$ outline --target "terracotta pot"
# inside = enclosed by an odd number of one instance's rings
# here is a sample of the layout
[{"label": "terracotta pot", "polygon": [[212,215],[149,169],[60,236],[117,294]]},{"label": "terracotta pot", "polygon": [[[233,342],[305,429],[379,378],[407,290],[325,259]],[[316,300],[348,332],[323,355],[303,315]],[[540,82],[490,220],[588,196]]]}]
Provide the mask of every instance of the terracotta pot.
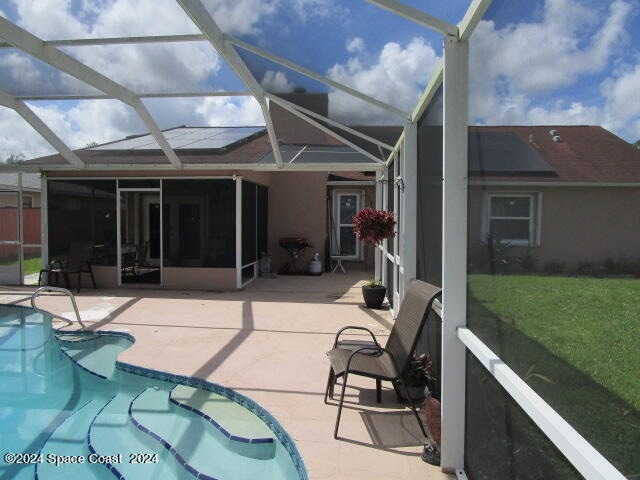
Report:
[{"label": "terracotta pot", "polygon": [[375,287],[363,286],[362,288],[362,292],[365,303],[367,307],[376,309],[380,308],[384,300],[386,292],[386,287],[384,286]]}]

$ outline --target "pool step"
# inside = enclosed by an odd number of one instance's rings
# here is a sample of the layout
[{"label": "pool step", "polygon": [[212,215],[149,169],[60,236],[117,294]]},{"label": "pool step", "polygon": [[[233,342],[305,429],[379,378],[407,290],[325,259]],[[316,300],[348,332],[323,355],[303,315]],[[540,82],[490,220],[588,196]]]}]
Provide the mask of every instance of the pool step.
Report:
[{"label": "pool step", "polygon": [[120,337],[105,335],[62,335],[58,337],[60,345],[61,351],[82,369],[93,375],[103,379],[111,378],[115,370],[115,363],[117,356],[131,345],[131,342]]},{"label": "pool step", "polygon": [[178,385],[171,391],[170,398],[171,402],[186,410],[190,411],[200,416],[209,422],[232,442],[255,444],[264,444],[266,449],[271,447],[272,456],[275,441],[273,432],[254,413],[235,402],[227,398],[212,392],[183,385]]},{"label": "pool step", "polygon": [[[36,464],[35,475],[35,480],[68,480],[74,478],[92,480],[113,480],[118,478],[103,465],[98,463],[89,463],[89,450],[87,442],[87,433],[92,420],[102,408],[102,404],[96,401],[90,401],[65,420],[48,438],[39,452],[42,456],[43,462]],[[62,463],[62,457],[83,459],[84,463]],[[98,460],[92,457],[91,460]]]},{"label": "pool step", "polygon": [[[192,479],[180,466],[169,452],[157,445],[146,436],[137,431],[135,427],[130,423],[128,411],[134,396],[117,393],[104,407],[97,415],[91,425],[89,433],[89,449],[99,455],[117,457],[108,466],[117,477],[130,480],[145,479],[179,480]],[[131,464],[131,454],[137,462]],[[165,403],[165,410],[169,407]]]},{"label": "pool step", "polygon": [[244,478],[269,478],[264,472],[272,467],[271,462],[265,463],[266,460],[274,457],[276,448],[275,443],[249,443],[232,440],[200,415],[177,406],[169,402],[169,396],[167,392],[147,388],[131,404],[131,420],[141,430],[171,452],[182,466],[198,478],[214,478],[223,480],[238,477],[240,471]]}]

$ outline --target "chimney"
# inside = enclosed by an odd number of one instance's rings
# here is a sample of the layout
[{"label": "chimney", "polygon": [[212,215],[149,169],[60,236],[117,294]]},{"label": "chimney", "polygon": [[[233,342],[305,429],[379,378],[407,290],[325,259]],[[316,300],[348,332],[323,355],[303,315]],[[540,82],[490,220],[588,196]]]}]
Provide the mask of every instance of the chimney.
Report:
[{"label": "chimney", "polygon": [[[269,106],[270,113],[277,137],[282,143],[297,144],[326,144],[328,136],[322,131],[281,107],[271,100]],[[292,93],[290,94],[278,94],[282,99],[328,118],[328,95],[325,93]]]}]

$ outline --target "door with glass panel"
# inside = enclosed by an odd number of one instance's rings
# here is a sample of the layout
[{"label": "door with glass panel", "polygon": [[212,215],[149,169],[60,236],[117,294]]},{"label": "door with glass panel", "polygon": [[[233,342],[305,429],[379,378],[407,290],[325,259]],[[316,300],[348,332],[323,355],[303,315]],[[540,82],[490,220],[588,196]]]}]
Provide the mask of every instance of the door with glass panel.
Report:
[{"label": "door with glass panel", "polygon": [[337,191],[334,196],[334,214],[335,224],[333,238],[333,245],[332,254],[347,259],[359,260],[362,259],[362,242],[358,240],[353,230],[354,225],[353,218],[356,213],[361,209],[362,197],[362,192],[358,191]]},{"label": "door with glass panel", "polygon": [[0,191],[0,284],[9,285],[20,285],[22,282],[21,274],[20,255],[21,244],[20,239],[19,196],[19,192],[15,191]]},{"label": "door with glass panel", "polygon": [[158,189],[120,189],[119,197],[120,203],[120,256],[120,283],[129,285],[142,284],[161,284],[161,216],[160,193]]}]

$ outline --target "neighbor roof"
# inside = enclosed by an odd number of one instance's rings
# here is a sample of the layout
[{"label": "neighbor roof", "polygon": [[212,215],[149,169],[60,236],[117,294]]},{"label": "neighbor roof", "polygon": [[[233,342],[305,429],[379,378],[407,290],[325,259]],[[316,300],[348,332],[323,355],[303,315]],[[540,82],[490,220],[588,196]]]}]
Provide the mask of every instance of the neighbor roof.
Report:
[{"label": "neighbor roof", "polygon": [[[640,183],[640,150],[600,126],[548,126],[476,126],[470,128],[471,135],[479,139],[486,138],[501,138],[495,134],[511,134],[519,137],[521,143],[527,146],[531,153],[527,154],[528,158],[534,154],[551,168],[553,172],[543,169],[536,172],[534,168],[519,171],[507,167],[502,172],[487,170],[482,174],[484,179],[503,179],[507,176],[512,180],[530,180],[569,182],[616,183]],[[470,159],[479,154],[473,148],[484,148],[482,140],[474,144],[470,143]],[[477,170],[471,170],[471,175],[477,177],[482,173]],[[516,150],[522,154],[522,149]]]}]

